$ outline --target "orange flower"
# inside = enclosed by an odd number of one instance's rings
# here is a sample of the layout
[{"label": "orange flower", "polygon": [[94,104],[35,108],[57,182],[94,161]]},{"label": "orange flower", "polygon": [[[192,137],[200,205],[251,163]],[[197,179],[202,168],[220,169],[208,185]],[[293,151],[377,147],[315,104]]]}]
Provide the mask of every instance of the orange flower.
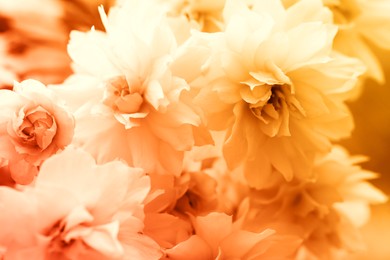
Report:
[{"label": "orange flower", "polygon": [[288,9],[284,8],[279,0],[267,1],[255,1],[251,9],[239,1],[228,1],[224,11],[226,23],[225,32],[207,35],[199,34],[199,43],[210,48],[210,58],[206,65],[204,76],[200,78],[199,91],[196,101],[204,110],[207,115],[208,125],[212,130],[227,130],[223,152],[229,167],[234,168],[243,163],[245,167],[245,175],[250,186],[261,188],[273,182],[275,168],[287,181],[296,176],[307,179],[314,157],[319,153],[327,153],[331,147],[331,141],[348,136],[353,128],[352,119],[344,103],[364,69],[363,65],[357,60],[338,55],[332,49],[332,42],[337,29],[332,23],[331,14],[319,1],[302,1]]}]

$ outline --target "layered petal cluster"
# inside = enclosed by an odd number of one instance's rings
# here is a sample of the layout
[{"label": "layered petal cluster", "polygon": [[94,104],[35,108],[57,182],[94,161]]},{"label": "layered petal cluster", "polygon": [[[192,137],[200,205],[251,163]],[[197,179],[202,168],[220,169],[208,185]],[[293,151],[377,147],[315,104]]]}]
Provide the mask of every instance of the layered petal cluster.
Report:
[{"label": "layered petal cluster", "polygon": [[340,259],[340,256],[344,256],[364,250],[364,244],[358,228],[368,221],[370,212],[369,204],[383,203],[387,200],[386,196],[367,181],[376,177],[376,173],[363,170],[356,164],[361,161],[362,157],[351,157],[341,147],[335,147],[329,155],[318,160],[313,170],[314,180],[283,182],[272,188],[259,191],[253,190],[241,207],[239,217],[243,223],[243,227],[253,231],[261,230],[265,227],[273,229],[280,234],[296,235],[302,238],[302,243],[296,254],[296,259]]},{"label": "layered petal cluster", "polygon": [[[12,1],[0,1],[0,259],[97,259],[211,259],[350,259],[352,254],[365,248],[359,230],[370,219],[370,205],[386,202],[387,197],[370,183],[378,175],[359,167],[366,158],[350,156],[342,147],[334,146],[338,140],[349,136],[353,128],[353,119],[346,104],[354,95],[366,72],[380,81],[382,77],[362,39],[376,36],[374,43],[386,45],[387,36],[379,43],[388,19],[385,15],[388,5],[384,0],[106,0],[51,1],[41,15],[47,25],[25,23],[36,18],[37,8],[29,17],[33,0],[18,0],[14,3],[27,3],[19,11],[27,16],[17,22],[14,14],[19,13]],[[36,80],[27,80],[11,85],[13,78],[30,76],[47,79],[68,73],[62,55],[57,58],[46,47],[59,51],[57,44],[66,38],[57,23],[60,16],[69,28],[80,29],[71,33],[68,51],[74,73],[62,83],[47,86]],[[31,41],[39,47],[38,56],[49,60],[42,72],[30,63]],[[15,27],[30,36],[24,42],[15,37],[16,52],[2,60],[1,51],[9,52]],[[352,39],[357,40],[347,48],[345,44]],[[97,2],[105,4],[92,11]]]},{"label": "layered petal cluster", "polygon": [[[100,8],[102,19],[107,32],[98,31],[93,29],[88,33],[72,32],[68,50],[73,60],[76,73],[62,86],[52,87],[64,96],[74,108],[76,120],[75,143],[83,147],[93,154],[101,163],[117,158],[125,159],[130,165],[142,167],[148,172],[177,174],[181,172],[183,153],[194,145],[210,139],[206,131],[196,128],[201,125],[201,117],[195,108],[191,106],[188,94],[189,87],[187,81],[191,81],[197,74],[200,69],[195,66],[202,61],[202,51],[194,47],[189,51],[185,45],[179,47],[174,32],[165,19],[163,11],[148,1],[129,0],[111,9],[108,18]],[[195,59],[199,59],[191,67],[181,66]]]},{"label": "layered petal cluster", "polygon": [[74,119],[65,106],[62,100],[40,82],[33,80],[26,80],[20,83],[15,83],[13,91],[4,89],[0,91],[0,167],[4,167],[3,172],[9,172],[10,176],[16,183],[23,184],[31,183],[38,172],[38,168],[42,162],[58,151],[64,149],[72,140],[74,129]]},{"label": "layered petal cluster", "polygon": [[193,86],[200,89],[196,101],[204,110],[208,119],[208,126],[213,130],[227,130],[223,152],[230,169],[245,163],[245,175],[250,186],[261,188],[272,182],[273,172],[276,168],[287,180],[291,180],[293,176],[308,177],[314,157],[319,153],[325,154],[331,149],[331,141],[350,135],[353,125],[352,118],[344,103],[356,83],[358,76],[363,73],[364,67],[359,61],[335,53],[332,48],[333,39],[338,29],[332,23],[332,16],[329,10],[322,5],[321,1],[301,1],[285,10],[280,0],[264,1],[254,1],[251,8],[240,1],[228,1],[224,10],[226,29],[222,32],[209,35],[199,34],[199,41],[210,47],[210,56],[202,77]]},{"label": "layered petal cluster", "polygon": [[21,191],[5,187],[0,187],[1,211],[0,221],[2,225],[0,232],[0,247],[4,249],[0,254],[5,259],[125,259],[153,259],[158,259],[161,255],[160,249],[154,241],[142,234],[144,213],[143,208],[144,200],[150,189],[150,179],[144,174],[143,170],[129,167],[122,162],[116,161],[101,165],[97,165],[92,157],[84,151],[72,148],[68,148],[63,152],[48,159],[42,166],[34,187],[29,187]]}]

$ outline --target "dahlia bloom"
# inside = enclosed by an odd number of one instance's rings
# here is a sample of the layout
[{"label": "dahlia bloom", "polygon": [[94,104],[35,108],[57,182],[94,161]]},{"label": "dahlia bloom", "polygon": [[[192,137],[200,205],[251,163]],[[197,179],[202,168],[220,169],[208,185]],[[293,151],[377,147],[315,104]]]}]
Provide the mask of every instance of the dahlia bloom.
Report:
[{"label": "dahlia bloom", "polygon": [[29,187],[20,191],[5,187],[0,187],[0,193],[2,213],[0,219],[2,226],[0,233],[0,248],[4,248],[3,257],[7,259],[157,259],[161,256],[160,248],[153,240],[142,234],[144,213],[143,204],[150,188],[150,179],[144,174],[142,169],[130,168],[122,162],[116,161],[101,165],[97,165],[92,157],[84,151],[72,148],[68,148],[63,152],[48,159],[42,166],[34,187]]},{"label": "dahlia bloom", "polygon": [[214,130],[227,130],[226,137],[223,149],[224,156],[230,168],[238,167],[243,162],[245,166],[245,176],[250,186],[260,188],[272,183],[275,170],[281,173],[287,181],[296,176],[308,178],[313,159],[319,153],[326,154],[331,149],[331,141],[350,135],[353,125],[353,121],[344,103],[359,77],[364,72],[364,67],[358,60],[345,57],[332,51],[332,42],[338,28],[332,24],[332,14],[319,0],[301,1],[286,10],[279,0],[265,1],[254,1],[252,9],[242,2],[233,0],[227,2],[224,11],[226,26],[225,32],[210,34],[197,34],[199,43],[210,47],[210,58],[204,67],[204,74],[192,86],[200,91],[195,101],[206,113],[209,127]]},{"label": "dahlia bloom", "polygon": [[15,82],[13,91],[9,90],[0,90],[0,167],[6,167],[9,171],[12,178],[16,183],[23,184],[31,183],[38,172],[38,168],[42,162],[58,151],[63,149],[72,141],[74,126],[73,116],[69,113],[62,100],[40,82],[33,80],[26,80],[20,83]]},{"label": "dahlia bloom", "polygon": [[148,1],[131,0],[112,8],[108,16],[100,9],[106,33],[92,29],[90,32],[85,33],[74,31],[71,35],[71,39],[68,49],[74,63],[75,73],[64,85],[52,88],[65,97],[74,109],[76,119],[75,144],[83,147],[95,156],[99,162],[106,162],[118,158],[126,160],[130,165],[140,167],[151,173],[161,173],[180,174],[182,166],[183,153],[194,145],[210,140],[206,131],[197,127],[201,125],[201,118],[195,108],[191,106],[187,91],[189,87],[187,81],[191,81],[198,73],[197,62],[192,66],[183,68],[182,63],[198,58],[202,60],[201,51],[194,48],[187,50],[185,46],[178,46],[174,33],[165,18],[163,11]]},{"label": "dahlia bloom", "polygon": [[375,173],[363,170],[355,163],[361,162],[361,157],[351,157],[341,147],[335,147],[330,154],[316,161],[313,171],[315,179],[302,181],[296,180],[289,182],[284,181],[271,188],[259,191],[254,189],[243,203],[237,217],[242,221],[243,228],[256,232],[266,227],[275,230],[277,234],[296,235],[302,239],[302,243],[296,253],[296,259],[336,259],[340,255],[346,255],[364,250],[364,243],[358,229],[369,220],[370,204],[382,203],[387,200],[386,196],[367,181],[377,176]]}]

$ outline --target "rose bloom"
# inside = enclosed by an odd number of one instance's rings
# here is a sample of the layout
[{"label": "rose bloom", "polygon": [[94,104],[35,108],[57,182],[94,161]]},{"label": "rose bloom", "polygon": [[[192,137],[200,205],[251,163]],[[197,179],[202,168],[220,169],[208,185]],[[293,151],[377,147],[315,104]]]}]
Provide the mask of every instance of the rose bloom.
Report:
[{"label": "rose bloom", "polygon": [[150,178],[144,174],[143,170],[129,167],[123,162],[115,161],[101,165],[97,165],[93,158],[87,153],[79,149],[68,148],[62,152],[53,156],[44,162],[33,187],[29,186],[20,191],[6,187],[0,187],[1,214],[0,219],[2,226],[0,230],[0,248],[5,248],[1,253],[5,259],[155,259],[159,259],[161,254],[159,247],[154,241],[142,234],[144,217],[143,204],[150,188]]},{"label": "rose bloom", "polygon": [[[165,19],[163,11],[148,1],[135,1],[131,0],[112,8],[107,18],[101,8],[102,17],[107,33],[95,30],[85,33],[73,32],[68,49],[74,62],[75,74],[67,80],[64,85],[51,88],[64,96],[75,111],[76,125],[74,143],[83,147],[93,154],[99,162],[106,162],[118,158],[126,160],[130,165],[140,167],[151,173],[159,173],[180,174],[184,151],[188,150],[194,145],[211,142],[207,132],[201,127],[202,120],[196,108],[192,107],[188,94],[189,87],[187,81],[191,81],[199,71],[198,64],[202,62],[202,53],[195,48],[187,50],[185,44],[178,46],[174,33]],[[182,66],[193,62],[190,67]]]},{"label": "rose bloom", "polygon": [[333,52],[332,44],[337,28],[332,23],[332,14],[319,0],[301,1],[286,10],[279,0],[270,1],[254,1],[252,9],[238,1],[227,1],[224,12],[226,27],[225,32],[210,34],[197,34],[198,44],[210,47],[210,58],[204,67],[204,75],[191,85],[200,91],[195,102],[205,110],[209,129],[226,131],[226,135],[223,152],[229,167],[234,168],[243,163],[245,167],[245,176],[250,186],[260,188],[271,185],[275,170],[283,175],[286,180],[290,180],[295,176],[307,179],[314,157],[319,153],[326,154],[331,149],[331,141],[348,136],[353,128],[353,121],[344,102],[357,81],[357,77],[363,73],[364,67],[358,60],[345,57]]},{"label": "rose bloom", "polygon": [[[243,228],[256,232],[266,227],[274,230],[279,234],[299,236],[302,240],[295,259],[349,259],[351,254],[359,252],[365,248],[364,242],[360,234],[359,228],[369,220],[370,212],[370,205],[386,202],[387,198],[381,191],[367,181],[377,177],[375,173],[361,169],[358,163],[362,162],[362,157],[358,156],[354,157],[348,155],[345,150],[340,147],[334,147],[328,155],[322,158],[318,158],[313,169],[313,180],[294,180],[290,182],[283,181],[271,188],[262,190],[252,190],[246,201],[242,203],[237,217],[243,224]],[[340,258],[341,254],[345,257]]]},{"label": "rose bloom", "polygon": [[71,141],[73,136],[74,124],[73,116],[68,112],[62,100],[57,97],[52,91],[48,89],[40,82],[33,80],[26,80],[20,83],[15,83],[13,91],[9,90],[0,90],[0,157],[1,167],[8,167],[12,178],[16,183],[23,184],[28,184],[33,180],[41,163],[59,150],[65,148]]}]

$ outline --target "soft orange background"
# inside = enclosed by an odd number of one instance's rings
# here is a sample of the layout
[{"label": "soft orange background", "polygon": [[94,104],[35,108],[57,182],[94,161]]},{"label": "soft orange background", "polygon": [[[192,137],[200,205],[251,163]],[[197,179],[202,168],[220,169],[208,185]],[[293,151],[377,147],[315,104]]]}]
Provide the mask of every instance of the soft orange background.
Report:
[{"label": "soft orange background", "polygon": [[[375,82],[370,80],[366,82],[361,96],[355,101],[349,104],[355,119],[355,129],[351,138],[342,142],[348,149],[351,154],[360,154],[369,156],[370,160],[362,165],[366,169],[380,173],[381,177],[373,182],[376,186],[380,188],[389,196],[390,194],[390,51],[375,50],[383,65],[386,77],[386,81],[385,85],[380,85]],[[368,246],[368,251],[356,258],[358,259],[383,260],[390,259],[390,201],[385,204],[372,207],[372,219],[363,229],[363,234]]]}]

